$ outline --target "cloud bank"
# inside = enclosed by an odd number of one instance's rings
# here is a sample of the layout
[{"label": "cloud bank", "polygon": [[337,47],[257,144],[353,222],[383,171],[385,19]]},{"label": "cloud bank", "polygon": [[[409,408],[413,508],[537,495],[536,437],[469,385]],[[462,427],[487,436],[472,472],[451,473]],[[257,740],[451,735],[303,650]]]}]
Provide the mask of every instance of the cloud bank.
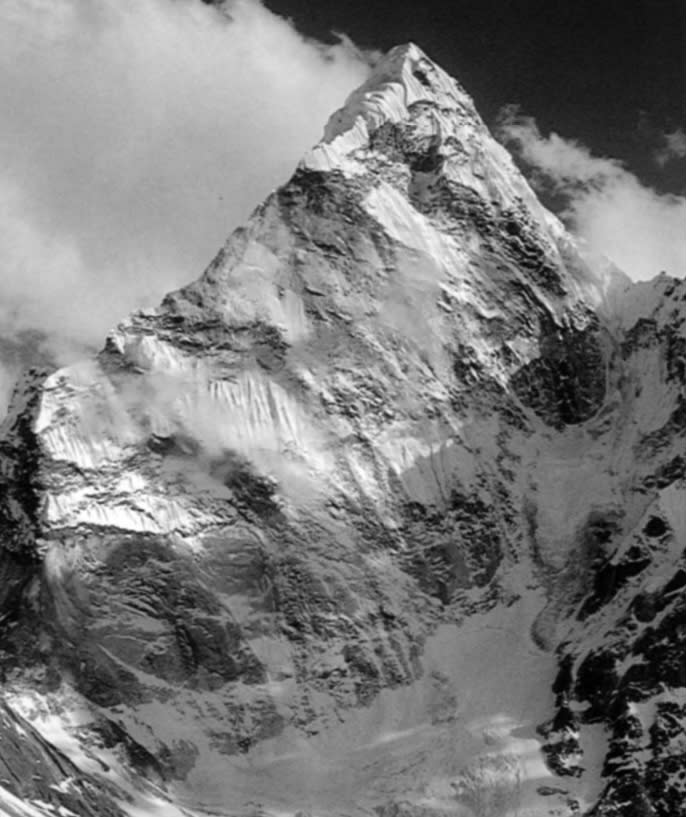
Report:
[{"label": "cloud bank", "polygon": [[[240,0],[226,5],[227,15],[196,0],[3,0],[0,11],[0,340],[32,328],[46,332],[51,350],[61,361],[74,356],[84,344],[100,345],[107,330],[136,306],[157,302],[165,292],[197,277],[230,233],[271,190],[289,177],[301,155],[320,137],[327,118],[368,74],[367,62],[347,40],[329,47],[305,39],[286,21],[268,11],[256,0]],[[7,371],[0,380],[0,390],[6,391]]]},{"label": "cloud bank", "polygon": [[[554,133],[543,137],[533,117],[521,116],[517,106],[502,110],[498,125],[498,136],[509,146],[534,170],[534,185],[564,198],[567,207],[561,215],[576,234],[587,241],[591,249],[608,257],[635,280],[649,279],[663,270],[672,275],[682,277],[686,274],[686,238],[683,231],[686,220],[686,197],[668,194],[661,194],[644,185],[617,160],[593,156],[585,146]],[[677,134],[669,143],[670,156],[680,155],[680,142]]]}]

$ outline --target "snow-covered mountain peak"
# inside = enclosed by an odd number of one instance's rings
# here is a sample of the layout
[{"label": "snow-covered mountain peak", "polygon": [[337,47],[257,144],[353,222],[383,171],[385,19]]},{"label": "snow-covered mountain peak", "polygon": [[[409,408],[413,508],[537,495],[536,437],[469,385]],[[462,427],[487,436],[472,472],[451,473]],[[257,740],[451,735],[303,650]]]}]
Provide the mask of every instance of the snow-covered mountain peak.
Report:
[{"label": "snow-covered mountain peak", "polygon": [[[63,807],[82,817],[129,814],[439,817],[482,814],[574,817],[599,801],[595,816],[634,817],[633,802],[650,797],[657,817],[675,817],[682,790],[675,719],[684,716],[678,637],[683,568],[684,290],[670,278],[631,287],[612,268],[598,277],[558,220],[545,210],[457,84],[412,45],[394,49],[329,124],[323,141],[230,238],[201,278],[122,322],[94,359],[24,381],[0,434],[0,670],[8,680],[5,698],[43,733],[19,743],[23,723],[0,709],[0,812],[10,797],[41,801],[40,817]],[[122,807],[89,806],[91,779],[102,780]],[[47,765],[51,741],[65,749],[86,778],[62,760]],[[21,763],[11,775],[2,766],[10,741]],[[129,804],[165,797],[158,811]]]},{"label": "snow-covered mountain peak", "polygon": [[[371,215],[386,222],[396,236],[404,223],[414,234],[413,242],[430,227],[454,235],[462,224],[468,230],[476,227],[482,238],[511,230],[514,242],[534,240],[546,253],[552,249],[558,267],[561,255],[580,257],[560,220],[543,207],[506,149],[491,134],[464,89],[413,44],[396,47],[378,63],[368,80],[348,98],[344,106],[330,118],[321,141],[301,160],[300,171],[331,174],[354,180],[359,190],[367,192],[365,203]],[[584,262],[571,264],[564,275],[564,289],[597,304],[602,298],[607,283]],[[460,244],[469,244],[462,234]],[[515,223],[525,228],[523,234]]]},{"label": "snow-covered mountain peak", "polygon": [[[470,98],[457,82],[434,63],[413,43],[395,47],[377,63],[367,81],[350,95],[343,107],[332,116],[326,126],[322,140],[303,161],[309,166],[326,168],[341,158],[368,144],[370,137],[385,125],[391,126],[412,118],[412,113],[419,107],[430,114],[423,130],[436,141],[441,141],[443,117],[479,118]],[[349,164],[348,171],[355,167]]]},{"label": "snow-covered mountain peak", "polygon": [[326,127],[323,142],[330,142],[349,129],[360,116],[365,120],[369,131],[373,131],[386,122],[397,122],[406,117],[409,107],[420,102],[432,103],[440,109],[475,113],[471,100],[454,79],[447,74],[427,57],[416,45],[411,43],[395,47],[377,63],[367,81],[350,95],[344,106],[332,116]]}]

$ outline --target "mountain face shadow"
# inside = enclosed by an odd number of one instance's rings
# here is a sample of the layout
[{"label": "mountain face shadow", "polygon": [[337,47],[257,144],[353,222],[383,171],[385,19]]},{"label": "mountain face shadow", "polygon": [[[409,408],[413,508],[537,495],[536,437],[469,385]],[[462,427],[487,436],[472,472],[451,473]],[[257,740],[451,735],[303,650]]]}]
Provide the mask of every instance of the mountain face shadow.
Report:
[{"label": "mountain face shadow", "polygon": [[570,326],[558,327],[549,316],[541,315],[539,340],[540,356],[519,369],[510,379],[510,385],[517,397],[548,425],[558,429],[581,423],[591,418],[602,407],[606,392],[605,369],[597,320],[581,331]]}]

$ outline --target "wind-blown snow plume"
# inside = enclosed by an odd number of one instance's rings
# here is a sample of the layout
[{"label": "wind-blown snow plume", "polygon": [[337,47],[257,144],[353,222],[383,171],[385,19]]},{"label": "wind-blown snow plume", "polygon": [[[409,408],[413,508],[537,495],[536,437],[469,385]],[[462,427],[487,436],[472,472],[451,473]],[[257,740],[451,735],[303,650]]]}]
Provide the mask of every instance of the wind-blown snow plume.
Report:
[{"label": "wind-blown snow plume", "polygon": [[634,279],[649,279],[663,270],[672,275],[682,277],[686,272],[686,242],[683,231],[686,220],[686,198],[677,195],[661,194],[646,186],[616,159],[596,157],[583,145],[553,133],[543,137],[534,118],[520,115],[517,106],[505,108],[500,117],[499,135],[529,165],[537,171],[539,186],[550,189],[567,199],[566,218],[575,232],[589,243],[592,249],[607,256]]},{"label": "wind-blown snow plume", "polygon": [[300,156],[320,135],[323,122],[367,73],[367,61],[344,37],[338,45],[326,46],[302,38],[289,23],[268,11],[256,0],[237,0],[220,11],[195,0],[8,0],[0,10],[0,117],[2,121],[0,187],[0,335],[8,337],[25,328],[43,329],[60,358],[72,357],[74,344],[100,343],[108,328],[136,306],[159,300],[163,293],[197,276],[229,233],[271,189],[287,178]]}]

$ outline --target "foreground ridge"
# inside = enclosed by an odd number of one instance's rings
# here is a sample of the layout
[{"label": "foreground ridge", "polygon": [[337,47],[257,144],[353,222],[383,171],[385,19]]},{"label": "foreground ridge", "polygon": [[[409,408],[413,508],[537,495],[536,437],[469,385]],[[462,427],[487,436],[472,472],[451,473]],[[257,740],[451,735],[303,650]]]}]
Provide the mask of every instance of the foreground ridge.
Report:
[{"label": "foreground ridge", "polygon": [[11,815],[75,814],[370,815],[384,816],[495,815],[679,815],[685,801],[683,644],[686,284],[665,276],[634,286],[617,270],[590,263],[556,217],[544,209],[504,148],[493,139],[464,90],[411,43],[392,50],[327,125],[322,140],[225,245],[200,279],[167,296],[158,308],[134,313],[113,330],[98,356],[51,373],[33,372],[20,383],[0,434],[0,605],[4,696],[0,806]]}]

